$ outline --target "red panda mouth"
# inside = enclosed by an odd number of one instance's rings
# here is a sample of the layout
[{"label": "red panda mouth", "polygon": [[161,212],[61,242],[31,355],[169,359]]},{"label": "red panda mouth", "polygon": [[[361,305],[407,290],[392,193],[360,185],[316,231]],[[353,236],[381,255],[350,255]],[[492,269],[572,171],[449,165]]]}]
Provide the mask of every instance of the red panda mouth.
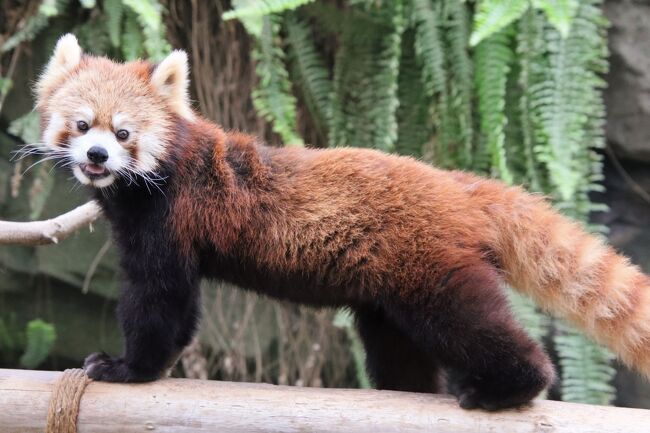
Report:
[{"label": "red panda mouth", "polygon": [[108,169],[102,164],[86,163],[79,166],[81,170],[88,178],[93,179],[99,179],[108,176],[110,173]]}]

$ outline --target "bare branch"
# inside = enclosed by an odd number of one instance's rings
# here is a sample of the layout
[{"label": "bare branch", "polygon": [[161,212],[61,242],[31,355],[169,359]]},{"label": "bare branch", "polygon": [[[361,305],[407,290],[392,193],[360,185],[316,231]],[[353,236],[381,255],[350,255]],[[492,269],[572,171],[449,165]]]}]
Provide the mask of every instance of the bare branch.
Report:
[{"label": "bare branch", "polygon": [[[64,431],[95,432],[142,432],[151,430],[157,433],[259,432],[366,433],[408,433],[425,432],[448,433],[507,432],[602,433],[647,433],[650,422],[650,411],[642,410],[537,400],[528,408],[490,413],[478,410],[462,410],[454,399],[443,396],[390,391],[308,388],[185,379],[165,379],[145,384],[117,384],[94,381],[83,392],[75,430]],[[63,380],[61,372],[0,369],[0,423],[3,432],[35,433],[44,431],[54,385],[73,395],[76,383]],[[67,401],[64,405],[56,407],[56,413],[67,414],[74,402]],[[70,418],[60,418],[70,426]]]},{"label": "bare branch", "polygon": [[43,221],[19,222],[0,221],[0,245],[40,245],[53,243],[57,243],[61,240],[67,237],[82,227],[91,223],[97,219],[101,214],[101,210],[97,202],[91,201],[57,217]]}]

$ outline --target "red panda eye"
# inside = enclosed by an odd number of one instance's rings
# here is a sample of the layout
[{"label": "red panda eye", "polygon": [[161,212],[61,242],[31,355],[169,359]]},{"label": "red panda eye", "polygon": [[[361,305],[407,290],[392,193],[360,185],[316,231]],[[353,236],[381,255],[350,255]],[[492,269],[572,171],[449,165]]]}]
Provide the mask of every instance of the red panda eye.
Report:
[{"label": "red panda eye", "polygon": [[84,132],[88,130],[89,128],[89,126],[87,122],[83,121],[79,121],[78,120],[77,125],[78,130]]},{"label": "red panda eye", "polygon": [[129,137],[129,133],[127,130],[121,129],[116,132],[116,134],[117,138],[121,140],[125,140]]}]

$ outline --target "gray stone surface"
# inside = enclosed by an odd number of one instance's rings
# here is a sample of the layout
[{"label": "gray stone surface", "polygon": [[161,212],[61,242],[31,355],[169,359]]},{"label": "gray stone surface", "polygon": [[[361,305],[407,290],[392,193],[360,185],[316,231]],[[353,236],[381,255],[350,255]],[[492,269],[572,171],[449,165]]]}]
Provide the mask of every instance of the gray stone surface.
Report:
[{"label": "gray stone surface", "polygon": [[[594,220],[609,227],[608,239],[610,243],[620,252],[630,257],[632,261],[642,267],[645,271],[650,273],[650,201],[634,190],[638,187],[650,193],[650,164],[643,162],[627,161],[623,163],[624,176],[608,159],[605,168],[605,194],[593,199],[605,203],[611,208],[608,212],[594,215]],[[638,374],[618,365],[618,372],[615,382],[617,393],[616,405],[628,407],[650,408],[650,384]]]},{"label": "gray stone surface", "polygon": [[621,158],[639,160],[650,162],[650,1],[616,0],[608,0],[605,4],[605,13],[612,25],[609,32],[609,43],[611,55],[611,69],[608,79],[609,87],[605,94],[607,109],[607,137],[614,150]]}]

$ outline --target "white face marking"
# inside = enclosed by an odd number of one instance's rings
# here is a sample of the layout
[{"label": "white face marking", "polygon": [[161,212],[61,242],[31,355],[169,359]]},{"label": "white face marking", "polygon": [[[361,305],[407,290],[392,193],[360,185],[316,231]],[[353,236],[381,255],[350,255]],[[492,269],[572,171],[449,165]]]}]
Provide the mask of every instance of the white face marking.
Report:
[{"label": "white face marking", "polygon": [[90,126],[93,122],[95,117],[94,112],[90,107],[85,106],[78,109],[77,114],[77,121],[82,120],[89,124]]},{"label": "white face marking", "polygon": [[159,159],[160,159],[164,156],[166,149],[164,142],[158,138],[154,133],[143,133],[138,141],[138,155],[139,163],[138,165],[141,170],[148,172],[153,171],[157,168]]},{"label": "white face marking", "polygon": [[80,165],[74,165],[73,169],[73,173],[76,178],[83,184],[88,186],[91,182],[91,180],[84,174],[79,166]]},{"label": "white face marking", "polygon": [[65,120],[62,116],[57,113],[53,113],[51,117],[47,127],[43,133],[44,143],[49,148],[58,150],[61,143],[57,143],[58,135],[59,132],[66,129],[66,124]]},{"label": "white face marking", "polygon": [[118,112],[112,116],[112,124],[115,131],[122,129],[124,129],[131,132],[135,129],[133,124],[129,120],[127,116],[123,113]]},{"label": "white face marking", "polygon": [[[117,172],[125,169],[129,162],[129,156],[128,151],[121,146],[112,132],[95,128],[91,128],[88,132],[83,135],[71,139],[69,153],[71,158],[78,164],[86,164],[91,162],[88,158],[87,153],[90,148],[94,146],[100,146],[107,150],[108,158],[103,165],[112,172]],[[100,179],[94,180],[89,179],[76,165],[73,172],[80,182],[98,187],[104,187],[110,185],[115,179],[114,174]]]}]

